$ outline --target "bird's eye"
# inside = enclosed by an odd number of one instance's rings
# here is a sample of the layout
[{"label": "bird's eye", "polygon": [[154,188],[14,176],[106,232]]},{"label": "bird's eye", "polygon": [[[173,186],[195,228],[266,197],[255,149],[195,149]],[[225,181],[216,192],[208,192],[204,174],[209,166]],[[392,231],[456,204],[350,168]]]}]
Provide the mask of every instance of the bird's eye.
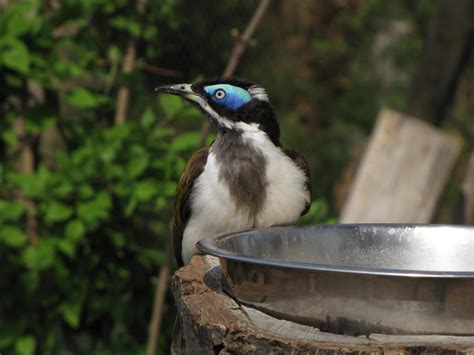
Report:
[{"label": "bird's eye", "polygon": [[217,90],[214,94],[215,97],[220,100],[224,98],[225,98],[226,94],[226,92],[222,89],[218,89],[220,90]]}]

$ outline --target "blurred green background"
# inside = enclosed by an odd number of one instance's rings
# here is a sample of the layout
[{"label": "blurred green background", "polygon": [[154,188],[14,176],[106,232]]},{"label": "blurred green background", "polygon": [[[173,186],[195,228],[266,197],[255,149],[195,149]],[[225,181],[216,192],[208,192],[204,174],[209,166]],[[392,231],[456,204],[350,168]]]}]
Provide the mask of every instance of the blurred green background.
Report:
[{"label": "blurred green background", "polygon": [[[0,0],[0,354],[145,354],[156,278],[164,260],[166,242],[169,238],[168,225],[176,183],[187,159],[198,144],[203,116],[195,109],[172,96],[157,96],[152,89],[159,85],[219,76],[228,60],[234,41],[231,33],[244,29],[258,2],[251,0],[204,1],[150,0],[141,3],[128,0],[72,0],[16,1]],[[354,153],[360,152],[372,129],[378,111],[384,106],[403,110],[411,79],[418,67],[425,39],[433,24],[438,9],[438,1],[333,0],[273,1],[240,63],[236,74],[265,86],[281,122],[283,142],[302,152],[311,165],[315,201],[304,223],[336,222],[345,195],[341,178]],[[457,120],[446,119],[444,128],[455,129],[474,114],[474,65],[469,63],[461,78],[451,111]],[[174,320],[173,300],[168,293],[158,353],[167,354]],[[450,221],[460,194],[456,177],[443,197],[445,207],[437,213],[437,221]],[[119,90],[130,94],[125,117],[117,118]],[[132,70],[124,70],[122,62],[133,51],[135,59]],[[473,146],[466,137],[466,149]]]}]

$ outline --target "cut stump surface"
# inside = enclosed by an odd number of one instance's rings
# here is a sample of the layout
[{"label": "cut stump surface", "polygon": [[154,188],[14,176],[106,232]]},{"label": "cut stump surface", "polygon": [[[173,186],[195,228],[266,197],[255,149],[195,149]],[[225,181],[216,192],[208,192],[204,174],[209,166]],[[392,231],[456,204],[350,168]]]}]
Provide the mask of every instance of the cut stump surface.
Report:
[{"label": "cut stump surface", "polygon": [[224,292],[221,271],[216,258],[209,256],[195,256],[190,264],[178,270],[173,277],[173,292],[178,310],[179,318],[173,341],[172,349],[175,354],[341,354],[349,353],[358,354],[474,354],[474,337],[440,336],[402,336],[377,334],[355,337],[322,332],[316,328],[274,318],[252,308],[241,306]]}]

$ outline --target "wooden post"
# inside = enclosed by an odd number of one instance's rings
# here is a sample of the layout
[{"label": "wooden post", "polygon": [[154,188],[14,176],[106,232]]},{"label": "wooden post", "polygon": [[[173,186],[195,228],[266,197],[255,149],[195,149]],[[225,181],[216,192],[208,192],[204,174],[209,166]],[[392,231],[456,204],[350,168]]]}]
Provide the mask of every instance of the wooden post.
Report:
[{"label": "wooden post", "polygon": [[436,207],[437,202],[443,190],[460,150],[460,144],[458,138],[446,134],[426,123],[419,120],[384,108],[379,115],[375,129],[358,170],[347,201],[343,209],[340,219],[342,223],[426,223],[430,222]]}]

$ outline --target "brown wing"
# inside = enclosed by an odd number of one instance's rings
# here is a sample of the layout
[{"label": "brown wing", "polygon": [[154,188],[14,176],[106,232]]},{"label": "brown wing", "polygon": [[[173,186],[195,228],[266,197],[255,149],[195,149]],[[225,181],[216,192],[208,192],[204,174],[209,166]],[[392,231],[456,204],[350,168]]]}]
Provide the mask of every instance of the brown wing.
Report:
[{"label": "brown wing", "polygon": [[306,177],[306,181],[305,184],[307,189],[310,196],[309,202],[306,204],[305,208],[301,214],[301,215],[305,215],[308,211],[310,207],[311,203],[311,199],[312,191],[311,185],[310,170],[309,165],[303,156],[294,150],[286,147],[282,147],[282,149],[287,156],[292,159],[295,163],[304,173]]},{"label": "brown wing", "polygon": [[184,265],[181,252],[182,248],[182,240],[185,227],[189,219],[191,214],[190,197],[193,186],[196,179],[202,172],[207,162],[208,152],[209,148],[203,148],[194,153],[188,162],[179,180],[177,187],[173,215],[171,224],[173,237],[173,245],[175,257],[178,265],[180,267]]}]

